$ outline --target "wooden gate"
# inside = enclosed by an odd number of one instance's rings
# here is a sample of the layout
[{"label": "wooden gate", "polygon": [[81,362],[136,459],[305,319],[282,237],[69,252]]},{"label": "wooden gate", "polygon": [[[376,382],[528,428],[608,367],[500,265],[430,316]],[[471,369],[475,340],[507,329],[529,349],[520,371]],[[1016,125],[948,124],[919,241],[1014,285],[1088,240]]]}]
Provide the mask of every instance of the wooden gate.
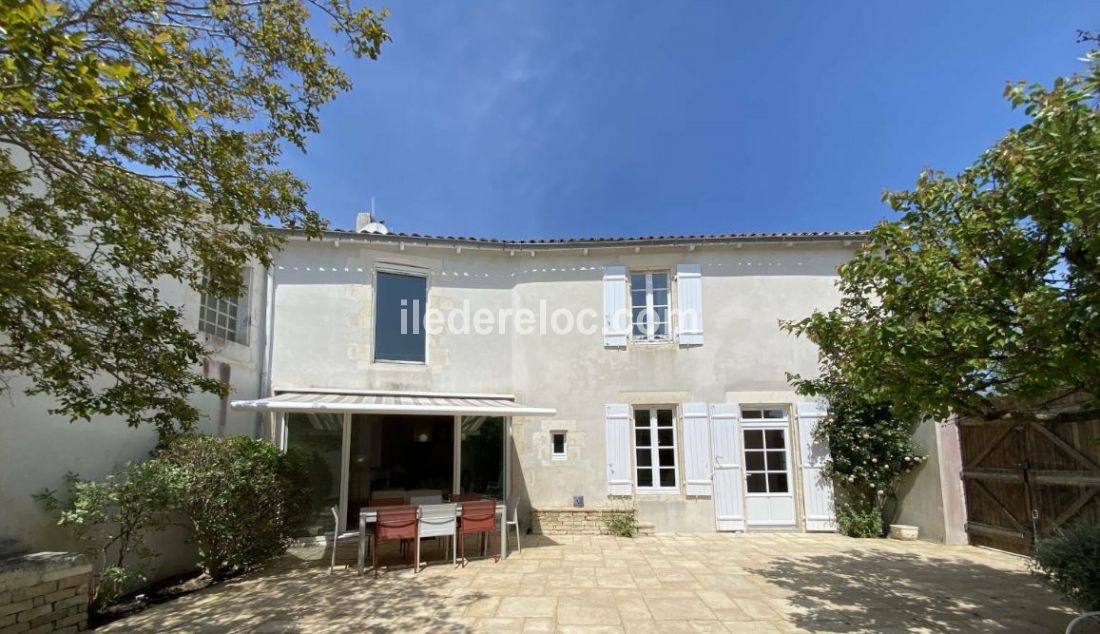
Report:
[{"label": "wooden gate", "polygon": [[970,543],[1027,554],[1036,538],[1046,536],[1076,519],[1084,517],[1100,518],[1100,421],[1068,422],[1026,421],[964,421],[959,424],[967,514],[967,527]]}]

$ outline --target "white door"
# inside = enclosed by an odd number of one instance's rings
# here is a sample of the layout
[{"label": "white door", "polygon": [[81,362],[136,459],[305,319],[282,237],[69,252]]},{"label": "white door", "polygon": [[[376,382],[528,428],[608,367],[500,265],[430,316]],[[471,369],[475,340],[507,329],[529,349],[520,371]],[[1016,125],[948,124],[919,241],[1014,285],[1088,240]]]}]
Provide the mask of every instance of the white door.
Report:
[{"label": "white door", "polygon": [[795,503],[791,473],[789,421],[775,418],[750,419],[750,412],[779,412],[783,410],[753,410],[743,409],[741,436],[742,440],[746,503],[745,514],[748,528],[781,528],[796,526]]},{"label": "white door", "polygon": [[715,511],[716,527],[717,531],[744,531],[745,527],[742,501],[743,491],[743,477],[741,473],[738,427],[738,406],[731,404],[713,404],[711,408],[710,422],[712,461],[713,471],[712,475],[713,489],[712,497]]}]

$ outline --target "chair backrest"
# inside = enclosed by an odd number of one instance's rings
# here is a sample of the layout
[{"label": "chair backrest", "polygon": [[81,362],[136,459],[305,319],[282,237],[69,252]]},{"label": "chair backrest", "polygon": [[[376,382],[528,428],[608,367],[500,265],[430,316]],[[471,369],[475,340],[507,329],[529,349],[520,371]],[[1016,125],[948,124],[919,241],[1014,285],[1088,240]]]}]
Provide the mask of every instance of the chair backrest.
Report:
[{"label": "chair backrest", "polygon": [[413,506],[419,506],[439,504],[443,502],[442,495],[440,494],[433,494],[435,495],[415,496],[410,497],[409,504]]},{"label": "chair backrest", "polygon": [[454,535],[457,527],[457,504],[450,503],[420,506],[419,537],[433,537]]},{"label": "chair backrest", "polygon": [[379,499],[384,498],[396,498],[402,500],[406,499],[406,492],[403,490],[382,490],[380,491],[375,491],[370,494],[371,498]]},{"label": "chair backrest", "polygon": [[481,494],[475,493],[458,493],[453,495],[452,493],[451,500],[455,502],[459,502],[480,501],[482,498]]},{"label": "chair backrest", "polygon": [[442,500],[442,491],[438,489],[419,489],[417,490],[410,490],[405,492],[406,498],[411,500],[414,497],[418,497],[439,496]]},{"label": "chair backrest", "polygon": [[390,506],[378,508],[375,526],[375,536],[377,540],[390,539],[412,539],[417,537],[418,512],[417,508],[412,506]]},{"label": "chair backrest", "polygon": [[466,502],[462,503],[461,516],[461,529],[462,533],[491,531],[495,529],[496,500],[483,500]]},{"label": "chair backrest", "polygon": [[404,502],[403,498],[381,498],[371,497],[368,502],[368,507],[374,508],[398,506],[403,506]]}]

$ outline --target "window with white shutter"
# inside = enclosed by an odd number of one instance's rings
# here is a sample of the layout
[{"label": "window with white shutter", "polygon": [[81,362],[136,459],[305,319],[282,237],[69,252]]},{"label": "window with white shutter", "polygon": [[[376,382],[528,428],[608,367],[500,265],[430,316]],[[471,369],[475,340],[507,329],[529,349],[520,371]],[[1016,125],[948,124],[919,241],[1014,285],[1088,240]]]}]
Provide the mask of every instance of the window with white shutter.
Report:
[{"label": "window with white shutter", "polygon": [[677,447],[675,413],[671,408],[645,407],[635,407],[634,414],[635,482],[639,492],[648,492],[671,493],[679,492],[679,481],[677,463]]},{"label": "window with white shutter", "polygon": [[603,331],[605,347],[622,347],[627,345],[629,314],[626,303],[627,299],[627,279],[625,266],[608,266],[604,268],[603,285]]},{"label": "window with white shutter", "polygon": [[666,341],[670,339],[670,300],[669,273],[665,271],[644,271],[630,273],[631,320],[631,338],[635,341]]},{"label": "window with white shutter", "polygon": [[687,264],[681,263],[676,266],[677,294],[677,337],[681,345],[703,345],[703,317],[701,267],[697,264]]}]

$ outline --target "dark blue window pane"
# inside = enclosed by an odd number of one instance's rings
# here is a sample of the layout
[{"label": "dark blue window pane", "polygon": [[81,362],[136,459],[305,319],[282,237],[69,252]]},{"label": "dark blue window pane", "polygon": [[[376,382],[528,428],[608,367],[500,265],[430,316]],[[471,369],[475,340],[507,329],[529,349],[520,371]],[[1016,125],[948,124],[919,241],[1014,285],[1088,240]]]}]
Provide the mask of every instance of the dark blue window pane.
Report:
[{"label": "dark blue window pane", "polygon": [[375,360],[425,362],[425,330],[424,317],[426,309],[426,278],[416,276],[379,272],[377,276],[375,327]]}]

